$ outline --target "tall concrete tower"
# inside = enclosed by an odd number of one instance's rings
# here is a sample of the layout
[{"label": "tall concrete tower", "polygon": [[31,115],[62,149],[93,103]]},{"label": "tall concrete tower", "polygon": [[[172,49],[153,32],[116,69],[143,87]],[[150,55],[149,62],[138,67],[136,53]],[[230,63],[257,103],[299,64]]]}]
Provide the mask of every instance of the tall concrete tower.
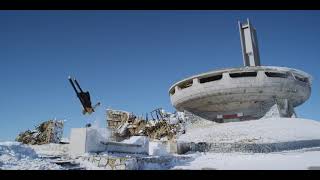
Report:
[{"label": "tall concrete tower", "polygon": [[248,18],[246,23],[242,23],[239,21],[238,20],[240,35],[241,45],[242,49],[243,59],[244,66],[260,66],[260,61],[258,45],[257,37],[255,28],[251,25],[249,20]]}]

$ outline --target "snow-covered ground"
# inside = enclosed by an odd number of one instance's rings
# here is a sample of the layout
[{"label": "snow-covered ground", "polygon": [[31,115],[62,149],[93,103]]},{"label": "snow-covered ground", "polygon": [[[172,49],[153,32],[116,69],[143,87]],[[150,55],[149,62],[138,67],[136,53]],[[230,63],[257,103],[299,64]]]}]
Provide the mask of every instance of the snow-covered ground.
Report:
[{"label": "snow-covered ground", "polygon": [[[166,169],[170,166],[170,169],[216,169],[220,170],[227,169],[283,169],[294,169],[301,170],[313,167],[320,169],[320,147],[315,148],[311,148],[292,151],[287,151],[272,153],[203,153],[195,152],[182,156],[189,157],[182,161],[176,160],[171,160],[172,164],[165,167],[160,166],[155,168],[155,163],[150,165],[146,164],[145,169]],[[50,161],[39,157],[36,150],[35,151],[29,146],[14,142],[2,142],[0,145],[0,169],[6,169],[17,170],[21,169],[38,170],[57,170],[64,168],[51,162]],[[98,170],[103,168],[96,167],[93,163],[91,163],[78,159],[74,162],[80,163],[80,167],[89,170]],[[159,162],[161,162],[161,158],[169,158],[160,156]],[[38,151],[43,153],[45,151]],[[52,152],[48,153],[52,155]]]},{"label": "snow-covered ground", "polygon": [[[309,148],[294,150],[269,153],[247,153],[239,152],[215,153],[211,152],[209,153],[191,152],[185,155],[169,155],[163,143],[152,141],[149,144],[149,153],[153,156],[148,156],[150,163],[147,160],[143,167],[147,169],[239,169],[308,169],[311,167],[320,167],[320,146],[311,146],[314,148]],[[271,118],[241,122],[236,122],[220,124],[208,121],[199,121],[187,127],[186,134],[179,137],[179,141],[218,143],[271,143],[292,142],[308,140],[320,140],[320,122],[305,119],[293,118]],[[75,160],[84,169],[102,169],[89,162],[78,159],[68,159],[68,144],[57,144],[35,145],[34,146],[26,145],[16,142],[0,142],[0,169],[41,169],[45,170],[54,169],[64,169],[64,167],[58,165],[41,156],[62,156],[62,160],[69,161]]]},{"label": "snow-covered ground", "polygon": [[320,122],[312,120],[296,118],[267,118],[269,119],[264,119],[248,121],[227,123],[221,123],[223,124],[206,122],[196,124],[188,127],[185,134],[181,135],[179,138],[180,141],[193,142],[232,143],[268,143],[287,142],[291,141],[312,140],[316,139],[320,140]]},{"label": "snow-covered ground", "polygon": [[68,154],[69,148],[69,144],[59,144],[49,143],[51,144],[35,145],[29,145],[27,146],[31,148],[40,156],[66,156]]},{"label": "snow-covered ground", "polygon": [[17,142],[1,142],[0,145],[0,169],[13,170],[18,170],[16,169],[25,170],[57,170],[62,169],[62,167],[56,164],[52,163],[47,160],[40,158],[36,152],[33,149],[26,145],[23,145]]},{"label": "snow-covered ground", "polygon": [[272,153],[197,153],[189,154],[188,156],[195,158],[191,161],[174,166],[172,169],[192,169],[197,170],[206,169],[229,170],[306,170],[312,167],[320,170],[320,148],[315,148],[311,149],[307,149],[296,151],[292,151]]}]

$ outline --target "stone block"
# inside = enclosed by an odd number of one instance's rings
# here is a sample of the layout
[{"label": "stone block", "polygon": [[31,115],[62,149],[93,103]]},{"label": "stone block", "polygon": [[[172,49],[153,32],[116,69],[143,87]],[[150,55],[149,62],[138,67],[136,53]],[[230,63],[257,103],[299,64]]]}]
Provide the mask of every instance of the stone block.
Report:
[{"label": "stone block", "polygon": [[101,157],[101,159],[98,166],[101,167],[105,167],[107,164],[107,159],[103,157],[102,159]]},{"label": "stone block", "polygon": [[94,157],[92,156],[89,157],[89,162],[93,162],[94,161]]},{"label": "stone block", "polygon": [[107,170],[113,170],[111,166],[108,164],[105,166],[106,171]]},{"label": "stone block", "polygon": [[101,161],[97,160],[94,160],[94,163],[93,164],[98,167],[99,166],[99,162]]},{"label": "stone block", "polygon": [[125,170],[126,168],[126,166],[124,165],[119,165],[114,168],[117,170]]},{"label": "stone block", "polygon": [[101,157],[100,156],[96,156],[93,158],[97,161],[100,161],[101,159]]},{"label": "stone block", "polygon": [[116,159],[115,161],[115,165],[120,165],[121,161],[120,163],[120,159]]},{"label": "stone block", "polygon": [[131,159],[126,159],[126,161],[124,163],[126,167],[126,170],[138,170],[139,166],[137,160],[138,159],[133,158]]},{"label": "stone block", "polygon": [[73,128],[71,129],[70,140],[70,151],[69,151],[71,156],[76,156],[89,152],[100,152],[105,150],[105,146],[100,142],[102,141],[106,141],[107,137],[107,129],[105,128]]},{"label": "stone block", "polygon": [[71,129],[70,138],[70,155],[75,156],[80,155],[86,152],[86,129],[84,128],[73,128]]},{"label": "stone block", "polygon": [[149,150],[149,141],[148,137],[142,136],[133,136],[128,140],[127,140],[120,142],[107,142],[105,143],[106,147],[106,150],[112,152],[130,153],[147,154],[148,154]]}]

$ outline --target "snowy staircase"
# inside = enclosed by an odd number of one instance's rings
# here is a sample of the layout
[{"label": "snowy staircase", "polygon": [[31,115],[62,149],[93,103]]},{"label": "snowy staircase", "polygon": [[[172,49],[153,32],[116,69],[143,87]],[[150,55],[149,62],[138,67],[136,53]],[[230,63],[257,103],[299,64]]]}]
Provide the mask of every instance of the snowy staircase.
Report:
[{"label": "snowy staircase", "polygon": [[81,170],[85,168],[80,167],[80,164],[75,162],[74,160],[65,160],[57,159],[59,160],[55,160],[51,161],[51,162],[61,166],[65,168],[67,169],[65,170]]},{"label": "snowy staircase", "polygon": [[73,159],[66,159],[65,157],[57,156],[41,156],[41,158],[48,159],[49,159],[51,163],[54,163],[61,166],[62,167],[66,169],[64,170],[84,170],[86,169],[80,166],[80,163],[75,162]]}]

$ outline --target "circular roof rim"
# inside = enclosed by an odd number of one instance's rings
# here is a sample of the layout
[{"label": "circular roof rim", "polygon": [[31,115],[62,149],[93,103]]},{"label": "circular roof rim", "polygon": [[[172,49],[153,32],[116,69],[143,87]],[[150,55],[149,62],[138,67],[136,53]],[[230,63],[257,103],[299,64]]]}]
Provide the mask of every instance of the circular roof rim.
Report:
[{"label": "circular roof rim", "polygon": [[215,70],[199,74],[188,77],[181,80],[173,84],[169,89],[169,94],[174,87],[183,82],[189,80],[191,80],[198,77],[209,75],[217,74],[227,72],[235,72],[235,73],[240,70],[240,71],[244,71],[249,70],[247,71],[254,70],[273,70],[279,71],[292,72],[296,74],[298,74],[308,79],[310,83],[311,86],[312,82],[312,76],[304,71],[292,68],[277,66],[244,66],[246,67],[231,68],[227,68]]}]

